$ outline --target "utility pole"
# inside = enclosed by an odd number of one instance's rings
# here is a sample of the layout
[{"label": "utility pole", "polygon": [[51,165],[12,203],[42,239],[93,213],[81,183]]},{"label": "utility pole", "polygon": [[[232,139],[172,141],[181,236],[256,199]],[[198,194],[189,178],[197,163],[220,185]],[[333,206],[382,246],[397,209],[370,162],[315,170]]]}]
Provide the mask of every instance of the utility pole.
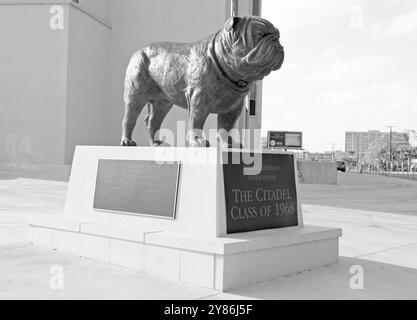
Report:
[{"label": "utility pole", "polygon": [[390,160],[389,165],[389,169],[392,170],[392,165],[393,157],[392,153],[393,153],[392,143],[393,131],[392,129],[396,127],[397,126],[385,126],[390,129],[389,140],[389,158]]},{"label": "utility pole", "polygon": [[359,173],[359,169],[360,153],[359,155],[360,151],[360,140],[359,142],[360,138],[359,133],[357,133],[356,138],[356,147],[357,163],[357,170]]}]

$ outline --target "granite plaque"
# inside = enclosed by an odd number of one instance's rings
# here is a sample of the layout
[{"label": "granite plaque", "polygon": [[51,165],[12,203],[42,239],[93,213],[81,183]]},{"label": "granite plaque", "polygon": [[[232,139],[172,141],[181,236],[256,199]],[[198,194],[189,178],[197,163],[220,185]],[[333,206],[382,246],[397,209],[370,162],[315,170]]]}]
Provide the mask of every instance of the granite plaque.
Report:
[{"label": "granite plaque", "polygon": [[123,160],[99,160],[94,201],[94,209],[121,213],[143,215],[165,218],[175,219],[180,167],[180,163],[168,164],[159,164],[153,161]]},{"label": "granite plaque", "polygon": [[225,153],[222,159],[228,159],[223,165],[227,222],[227,233],[229,234],[261,230],[291,227],[298,226],[298,205],[294,159],[294,155],[290,154],[263,154],[258,156],[262,159],[260,174],[256,175],[245,175],[245,167],[250,167],[243,164],[242,160],[240,164],[233,164],[232,160],[231,153]]}]

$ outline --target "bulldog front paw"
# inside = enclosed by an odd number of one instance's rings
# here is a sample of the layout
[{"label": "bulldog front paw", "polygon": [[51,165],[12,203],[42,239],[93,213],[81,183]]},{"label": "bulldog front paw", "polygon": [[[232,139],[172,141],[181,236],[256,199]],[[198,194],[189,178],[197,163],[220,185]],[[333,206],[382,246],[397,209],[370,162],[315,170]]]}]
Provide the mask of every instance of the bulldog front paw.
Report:
[{"label": "bulldog front paw", "polygon": [[121,146],[130,147],[135,147],[137,146],[136,142],[132,141],[134,140],[128,139],[122,139]]},{"label": "bulldog front paw", "polygon": [[194,148],[206,148],[210,147],[210,142],[202,138],[196,137],[194,139],[189,142],[189,147]]},{"label": "bulldog front paw", "polygon": [[155,140],[153,144],[154,147],[170,147],[170,144],[166,143],[165,141]]},{"label": "bulldog front paw", "polygon": [[225,149],[243,149],[243,145],[239,142],[235,142],[231,137],[227,137],[229,138],[226,140],[219,138],[219,140],[220,148]]},{"label": "bulldog front paw", "polygon": [[233,142],[232,140],[232,142],[227,144],[228,148],[231,149],[243,149],[243,145],[242,144],[238,142]]}]

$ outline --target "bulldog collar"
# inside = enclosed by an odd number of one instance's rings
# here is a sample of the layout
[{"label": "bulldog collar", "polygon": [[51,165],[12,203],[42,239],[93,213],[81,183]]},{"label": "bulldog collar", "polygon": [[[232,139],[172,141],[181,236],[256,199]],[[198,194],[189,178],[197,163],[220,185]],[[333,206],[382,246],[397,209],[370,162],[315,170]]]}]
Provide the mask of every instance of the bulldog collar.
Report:
[{"label": "bulldog collar", "polygon": [[220,30],[213,38],[213,40],[209,49],[209,55],[217,72],[218,73],[224,78],[228,81],[232,88],[240,92],[244,92],[248,90],[249,89],[251,84],[248,82],[244,80],[234,81],[228,77],[228,76],[220,64],[217,57],[215,50],[215,45],[218,34],[219,36]]}]

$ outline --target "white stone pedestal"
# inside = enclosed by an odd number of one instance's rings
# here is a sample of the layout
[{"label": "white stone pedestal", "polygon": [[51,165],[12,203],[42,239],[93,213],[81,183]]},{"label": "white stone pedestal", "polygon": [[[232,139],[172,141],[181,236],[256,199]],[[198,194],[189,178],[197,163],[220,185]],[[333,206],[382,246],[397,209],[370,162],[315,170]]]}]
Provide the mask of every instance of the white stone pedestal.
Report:
[{"label": "white stone pedestal", "polygon": [[[342,230],[313,226],[303,226],[302,221],[301,206],[299,206],[299,227],[259,231],[231,235],[227,236],[223,176],[218,149],[144,148],[95,147],[78,147],[75,154],[64,215],[56,217],[37,217],[30,221],[33,243],[57,250],[132,268],[185,283],[221,291],[227,291],[244,286],[274,279],[286,275],[338,262],[338,245]],[[177,216],[175,220],[160,219],[146,216],[127,215],[93,210],[93,205],[98,159],[180,161],[182,165],[179,186],[177,206]]]}]

